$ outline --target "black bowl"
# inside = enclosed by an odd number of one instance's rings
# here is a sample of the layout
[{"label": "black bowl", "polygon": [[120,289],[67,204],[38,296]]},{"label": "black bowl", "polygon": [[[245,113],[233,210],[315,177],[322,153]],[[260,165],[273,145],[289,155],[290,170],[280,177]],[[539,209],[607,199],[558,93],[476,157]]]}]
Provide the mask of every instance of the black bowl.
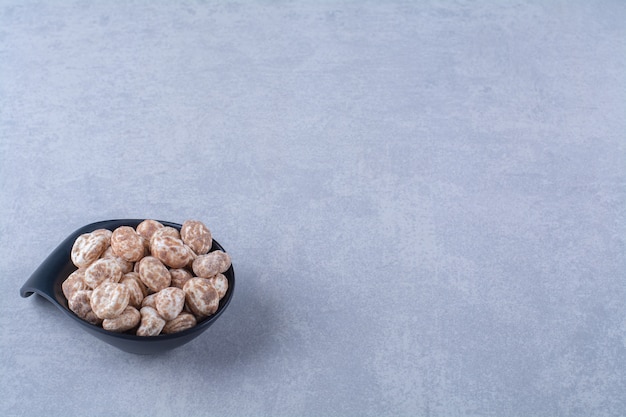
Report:
[{"label": "black bowl", "polygon": [[[79,235],[103,228],[113,230],[120,226],[127,226],[136,227],[144,219],[121,219],[101,221],[84,226],[74,232],[63,241],[47,258],[37,269],[20,289],[20,295],[25,298],[35,293],[39,294],[55,305],[68,317],[92,335],[113,346],[127,352],[139,354],[154,354],[159,353],[182,346],[197,337],[214,323],[224,311],[230,302],[233,294],[235,283],[234,271],[232,265],[224,274],[228,281],[228,288],[227,292],[220,302],[219,307],[216,313],[198,322],[196,326],[184,331],[173,334],[145,337],[137,336],[132,334],[111,332],[82,320],[69,309],[67,301],[62,291],[62,283],[76,268],[71,261],[70,254],[74,242]],[[160,221],[163,225],[173,227],[181,230],[182,225],[165,221]],[[220,244],[214,240],[211,250],[224,250]]]}]

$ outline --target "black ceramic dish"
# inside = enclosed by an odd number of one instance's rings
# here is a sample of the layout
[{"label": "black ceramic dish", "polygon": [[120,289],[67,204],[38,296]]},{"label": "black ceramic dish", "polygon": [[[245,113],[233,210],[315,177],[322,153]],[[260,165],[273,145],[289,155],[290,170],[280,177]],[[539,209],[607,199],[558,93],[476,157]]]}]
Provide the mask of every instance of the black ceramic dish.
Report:
[{"label": "black ceramic dish", "polygon": [[[55,305],[67,316],[92,335],[105,342],[124,351],[139,354],[157,354],[184,345],[198,336],[212,325],[224,311],[230,302],[233,294],[235,283],[234,271],[232,265],[224,274],[228,280],[228,291],[222,299],[218,309],[215,314],[199,322],[195,327],[178,333],[151,337],[142,337],[131,334],[109,332],[100,327],[92,325],[76,316],[68,307],[68,303],[62,291],[62,283],[76,268],[71,261],[70,256],[71,249],[75,240],[79,235],[103,228],[113,230],[120,226],[128,226],[135,227],[144,219],[121,219],[103,221],[87,225],[77,230],[69,236],[53,251],[24,284],[20,290],[20,295],[25,298],[35,293],[39,294]],[[180,230],[182,225],[164,221],[159,221],[164,225],[174,227]],[[211,250],[224,250],[219,243],[214,240]]]}]

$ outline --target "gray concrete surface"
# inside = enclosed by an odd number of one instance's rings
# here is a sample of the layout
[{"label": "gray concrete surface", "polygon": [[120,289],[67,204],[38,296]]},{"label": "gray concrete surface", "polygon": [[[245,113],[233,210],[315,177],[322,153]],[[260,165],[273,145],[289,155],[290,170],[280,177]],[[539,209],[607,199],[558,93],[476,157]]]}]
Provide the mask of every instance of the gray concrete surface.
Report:
[{"label": "gray concrete surface", "polygon": [[[622,1],[240,1],[0,1],[0,336],[0,416],[525,416],[626,416],[626,4]],[[126,354],[92,338],[40,297],[20,298],[17,290],[56,245],[79,226],[99,220],[131,217],[206,221],[218,241],[232,254],[238,284],[232,304],[215,326],[188,345],[157,358]]]}]

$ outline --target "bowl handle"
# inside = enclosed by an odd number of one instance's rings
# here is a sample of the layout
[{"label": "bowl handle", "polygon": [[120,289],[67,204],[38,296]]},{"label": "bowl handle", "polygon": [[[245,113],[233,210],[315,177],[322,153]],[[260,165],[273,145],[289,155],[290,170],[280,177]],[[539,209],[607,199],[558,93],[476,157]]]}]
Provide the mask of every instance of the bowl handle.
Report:
[{"label": "bowl handle", "polygon": [[70,254],[72,243],[75,238],[74,233],[60,244],[44,261],[33,273],[20,289],[20,295],[25,298],[35,293],[42,296],[59,307],[61,307],[60,300],[64,299],[61,287],[58,283],[67,277],[72,270],[68,271],[68,261]]}]

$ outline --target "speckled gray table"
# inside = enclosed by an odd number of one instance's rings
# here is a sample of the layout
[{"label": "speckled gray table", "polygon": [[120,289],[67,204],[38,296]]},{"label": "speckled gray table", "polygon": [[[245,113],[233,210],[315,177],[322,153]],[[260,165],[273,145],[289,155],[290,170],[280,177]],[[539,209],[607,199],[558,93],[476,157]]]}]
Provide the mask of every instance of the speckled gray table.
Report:
[{"label": "speckled gray table", "polygon": [[[218,2],[196,1],[0,1],[0,396],[0,415],[5,416],[218,416],[625,416],[626,409],[626,4],[622,1],[431,1]],[[230,307],[207,334],[163,356],[135,356],[118,351],[87,334],[41,297],[20,298],[17,290],[56,245],[78,227],[101,219],[126,218],[203,219],[233,258],[238,285]]]}]

